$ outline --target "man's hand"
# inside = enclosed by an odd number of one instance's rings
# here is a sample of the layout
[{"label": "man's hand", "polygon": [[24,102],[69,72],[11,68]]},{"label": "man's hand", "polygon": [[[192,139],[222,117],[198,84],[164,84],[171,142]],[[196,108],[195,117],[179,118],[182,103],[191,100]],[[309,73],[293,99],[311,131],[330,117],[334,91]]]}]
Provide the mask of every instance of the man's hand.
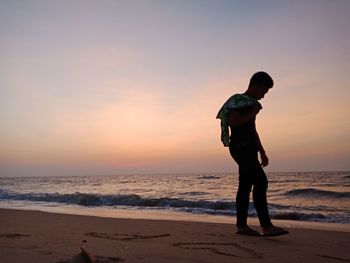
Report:
[{"label": "man's hand", "polygon": [[260,152],[261,162],[262,167],[266,167],[269,163],[269,160],[265,152]]}]

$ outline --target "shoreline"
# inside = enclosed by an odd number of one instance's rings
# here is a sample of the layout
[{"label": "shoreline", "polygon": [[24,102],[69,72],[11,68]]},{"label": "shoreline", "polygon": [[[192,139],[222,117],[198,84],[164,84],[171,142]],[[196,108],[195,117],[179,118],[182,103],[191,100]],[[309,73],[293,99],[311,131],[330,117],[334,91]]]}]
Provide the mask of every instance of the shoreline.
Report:
[{"label": "shoreline", "polygon": [[28,263],[43,263],[47,262],[58,263],[78,263],[77,259],[81,254],[81,246],[85,247],[89,253],[102,262],[108,263],[117,262],[228,262],[241,259],[249,263],[263,260],[270,263],[285,262],[348,262],[350,258],[350,252],[343,248],[350,238],[350,233],[333,230],[325,230],[287,227],[291,234],[278,237],[255,237],[236,235],[233,224],[224,223],[179,221],[170,220],[111,218],[53,213],[37,211],[6,209],[0,209],[0,262],[5,263],[16,263],[23,262],[24,257]]},{"label": "shoreline", "polygon": [[[102,218],[125,219],[130,219],[170,221],[189,222],[208,223],[227,224],[235,226],[236,217],[234,216],[215,215],[199,214],[195,214],[177,211],[161,210],[137,209],[133,210],[129,209],[121,209],[97,208],[94,207],[84,208],[68,206],[64,208],[62,207],[43,207],[39,206],[19,207],[15,207],[15,208],[0,206],[0,210],[18,210],[47,213],[68,215],[87,216]],[[319,222],[296,220],[272,219],[272,222],[276,225],[282,227],[304,229],[327,230],[331,231],[350,232],[350,224],[342,223]],[[248,224],[259,228],[259,222],[257,217],[248,217]]]}]

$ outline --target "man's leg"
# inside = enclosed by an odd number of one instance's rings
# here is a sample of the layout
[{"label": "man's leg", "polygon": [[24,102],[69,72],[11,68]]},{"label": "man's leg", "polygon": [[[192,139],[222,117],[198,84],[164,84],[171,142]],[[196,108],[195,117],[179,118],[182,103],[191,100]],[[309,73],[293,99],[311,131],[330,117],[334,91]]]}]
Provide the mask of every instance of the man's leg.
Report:
[{"label": "man's leg", "polygon": [[247,221],[249,205],[249,201],[251,189],[253,184],[254,172],[254,165],[257,153],[249,147],[230,147],[230,151],[231,155],[239,166],[239,185],[236,198],[237,223],[237,227],[245,226],[247,225]]},{"label": "man's leg", "polygon": [[275,236],[284,235],[289,233],[289,231],[279,227],[274,226],[271,222],[269,215],[267,201],[266,193],[268,185],[268,182],[266,176],[258,161],[257,164],[257,175],[255,183],[254,181],[253,198],[255,207],[257,211],[259,220],[261,225],[263,229],[263,236]]},{"label": "man's leg", "polygon": [[240,148],[230,147],[230,151],[231,155],[239,166],[239,184],[236,199],[237,223],[237,234],[251,235],[258,236],[261,234],[253,229],[247,226],[247,219],[248,215],[249,203],[250,194],[252,186],[252,173],[251,169],[252,165],[251,160],[254,160],[254,150],[253,152],[246,148]]},{"label": "man's leg", "polygon": [[267,227],[272,225],[269,214],[268,209],[267,198],[266,193],[268,186],[268,181],[265,173],[259,163],[260,162],[257,162],[256,167],[256,176],[254,184],[253,193],[253,197],[254,205],[256,209],[260,223],[261,227]]},{"label": "man's leg", "polygon": [[249,199],[252,185],[243,181],[240,180],[236,198],[236,202],[237,220],[237,224],[235,224],[239,227],[243,226],[247,226],[247,221],[249,205]]}]

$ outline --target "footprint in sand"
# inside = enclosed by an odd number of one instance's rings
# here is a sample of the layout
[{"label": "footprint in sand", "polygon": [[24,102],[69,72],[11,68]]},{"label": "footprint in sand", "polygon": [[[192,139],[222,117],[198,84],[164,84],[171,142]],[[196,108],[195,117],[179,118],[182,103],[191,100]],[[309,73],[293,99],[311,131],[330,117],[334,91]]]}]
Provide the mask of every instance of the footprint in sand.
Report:
[{"label": "footprint in sand", "polygon": [[316,256],[329,259],[338,261],[343,262],[350,262],[350,259],[348,258],[343,258],[335,256],[326,255],[320,254],[315,254]]},{"label": "footprint in sand", "polygon": [[12,239],[17,239],[25,237],[29,237],[31,236],[27,234],[17,233],[0,233],[0,237],[2,237]]},{"label": "footprint in sand", "polygon": [[218,255],[234,257],[239,258],[256,258],[260,259],[263,258],[262,254],[255,251],[255,250],[248,248],[245,247],[236,243],[214,243],[216,242],[208,243],[196,242],[194,243],[178,243],[172,244],[176,247],[183,248],[181,249],[203,250],[207,250]]},{"label": "footprint in sand", "polygon": [[112,233],[104,233],[88,232],[90,233],[85,233],[85,235],[94,237],[108,239],[122,241],[126,241],[142,239],[149,239],[167,237],[171,235],[167,233],[166,234],[152,235],[135,234],[131,234]]}]

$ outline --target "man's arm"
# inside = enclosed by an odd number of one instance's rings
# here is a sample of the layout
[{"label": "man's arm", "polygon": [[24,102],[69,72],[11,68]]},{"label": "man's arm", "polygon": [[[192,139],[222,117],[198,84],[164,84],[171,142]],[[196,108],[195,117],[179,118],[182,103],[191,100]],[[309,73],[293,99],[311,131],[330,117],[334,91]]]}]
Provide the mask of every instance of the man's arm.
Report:
[{"label": "man's arm", "polygon": [[260,153],[261,161],[261,165],[264,167],[268,165],[269,164],[269,160],[262,145],[258,132],[256,130],[256,138],[258,146],[258,150]]}]

